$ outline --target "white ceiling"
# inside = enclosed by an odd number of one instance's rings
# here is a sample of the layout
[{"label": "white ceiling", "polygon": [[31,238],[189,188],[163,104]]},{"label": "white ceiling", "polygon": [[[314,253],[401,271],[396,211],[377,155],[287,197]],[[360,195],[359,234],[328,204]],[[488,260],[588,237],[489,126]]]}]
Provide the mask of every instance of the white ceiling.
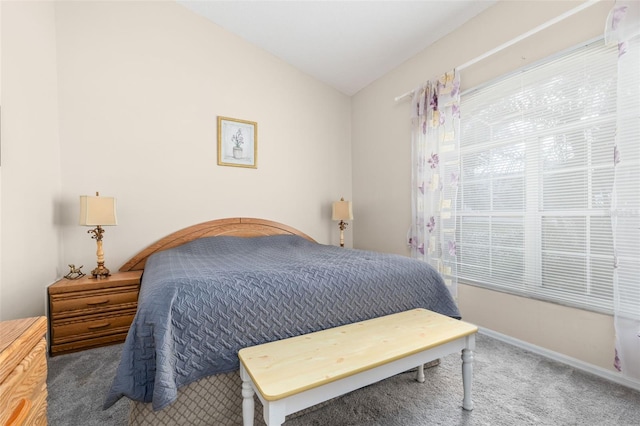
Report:
[{"label": "white ceiling", "polygon": [[415,1],[397,0],[375,1],[319,1],[307,0],[285,1],[254,1],[176,0],[181,4],[253,44],[262,48],[297,68],[348,95],[352,95],[399,65],[495,3],[495,0],[429,0]]}]

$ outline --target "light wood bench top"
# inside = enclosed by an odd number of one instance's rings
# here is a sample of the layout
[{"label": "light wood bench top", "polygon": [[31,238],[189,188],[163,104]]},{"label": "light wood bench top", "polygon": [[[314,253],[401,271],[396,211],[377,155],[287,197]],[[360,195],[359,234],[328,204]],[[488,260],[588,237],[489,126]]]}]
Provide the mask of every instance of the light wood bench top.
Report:
[{"label": "light wood bench top", "polygon": [[239,350],[240,359],[255,385],[267,401],[274,401],[344,378],[475,333],[479,330],[477,326],[423,309],[412,310],[260,345]]}]

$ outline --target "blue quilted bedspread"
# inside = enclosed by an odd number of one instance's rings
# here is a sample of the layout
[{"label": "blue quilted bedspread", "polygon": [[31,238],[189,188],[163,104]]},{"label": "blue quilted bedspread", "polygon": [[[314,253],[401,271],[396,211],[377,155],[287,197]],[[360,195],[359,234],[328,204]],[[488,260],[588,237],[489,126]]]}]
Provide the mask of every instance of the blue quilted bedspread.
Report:
[{"label": "blue quilted bedspread", "polygon": [[155,410],[161,409],[176,400],[178,388],[206,376],[239,369],[237,351],[241,348],[419,307],[459,318],[456,305],[438,273],[426,263],[402,256],[347,249],[314,243],[297,236],[272,236],[255,238],[215,237],[199,239],[181,246],[152,255],[147,261],[142,280],[137,313],[125,342],[119,367],[105,402],[106,409],[123,396],[139,401],[152,402]]}]

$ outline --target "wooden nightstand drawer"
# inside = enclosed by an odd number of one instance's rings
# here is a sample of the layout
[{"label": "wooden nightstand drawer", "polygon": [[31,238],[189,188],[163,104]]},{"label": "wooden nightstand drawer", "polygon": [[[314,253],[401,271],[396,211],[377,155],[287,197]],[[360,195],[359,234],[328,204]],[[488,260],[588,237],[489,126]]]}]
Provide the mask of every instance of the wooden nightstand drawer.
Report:
[{"label": "wooden nightstand drawer", "polygon": [[[115,309],[128,308],[137,306],[138,291],[138,285],[130,285],[132,286],[120,287],[115,291],[107,289],[68,293],[59,295],[51,295],[51,312],[57,314],[55,318],[63,318],[69,316],[73,316],[84,313],[91,314],[99,311],[104,312]],[[127,304],[129,306],[117,306]]]},{"label": "wooden nightstand drawer", "polygon": [[96,337],[127,331],[136,313],[135,309],[128,310],[115,313],[96,316],[84,320],[56,321],[54,323],[52,338],[53,344],[56,344]]},{"label": "wooden nightstand drawer", "polygon": [[107,278],[97,279],[86,277],[76,280],[63,279],[51,285],[48,290],[49,298],[49,318],[51,342],[50,353],[54,355],[122,342],[125,339],[137,309],[137,301],[141,279],[142,271],[115,273]]}]

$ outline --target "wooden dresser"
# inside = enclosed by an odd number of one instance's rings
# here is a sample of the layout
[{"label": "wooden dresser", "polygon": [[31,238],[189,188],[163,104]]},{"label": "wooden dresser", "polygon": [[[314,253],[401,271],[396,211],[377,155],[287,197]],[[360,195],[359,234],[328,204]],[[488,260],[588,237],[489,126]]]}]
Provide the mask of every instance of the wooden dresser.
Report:
[{"label": "wooden dresser", "polygon": [[46,353],[47,345],[45,337],[47,326],[46,317],[29,318],[0,322],[0,425],[25,426],[47,425],[47,362]]},{"label": "wooden dresser", "polygon": [[142,271],[112,273],[108,278],[96,279],[86,276],[77,280],[62,279],[48,287],[49,298],[50,352],[52,356],[117,343],[124,341],[136,312]]}]

